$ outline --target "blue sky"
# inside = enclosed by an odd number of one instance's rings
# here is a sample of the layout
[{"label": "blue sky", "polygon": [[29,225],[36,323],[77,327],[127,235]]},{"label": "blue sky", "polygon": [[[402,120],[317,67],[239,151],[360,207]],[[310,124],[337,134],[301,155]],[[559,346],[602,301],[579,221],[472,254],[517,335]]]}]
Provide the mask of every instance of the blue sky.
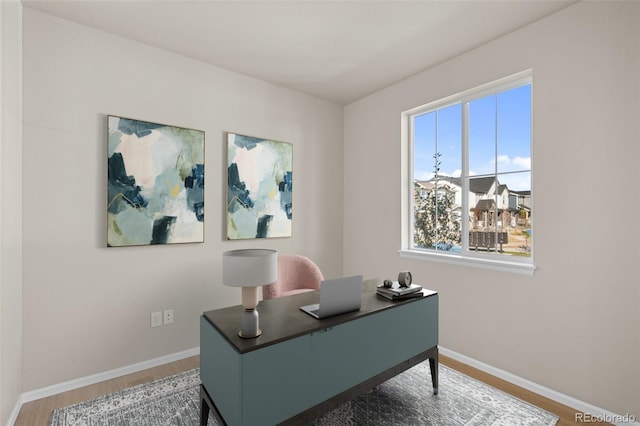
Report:
[{"label": "blue sky", "polygon": [[[496,162],[499,182],[508,185],[511,190],[530,190],[531,148],[531,85],[525,85],[494,95],[472,101],[469,105],[469,165],[470,175],[494,174],[496,170]],[[434,152],[441,153],[440,175],[457,176],[461,175],[462,105],[456,104],[437,111],[437,131],[436,127],[436,111],[415,117],[414,138],[414,175],[417,180],[428,180],[434,175]],[[521,173],[501,174],[516,171]],[[496,114],[498,123],[496,127]]]}]

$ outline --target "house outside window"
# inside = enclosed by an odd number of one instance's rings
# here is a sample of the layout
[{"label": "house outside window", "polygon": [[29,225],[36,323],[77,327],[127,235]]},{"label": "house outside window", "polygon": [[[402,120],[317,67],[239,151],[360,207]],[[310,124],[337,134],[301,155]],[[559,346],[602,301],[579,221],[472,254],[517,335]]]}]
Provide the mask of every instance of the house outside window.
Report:
[{"label": "house outside window", "polygon": [[532,72],[526,71],[411,110],[403,113],[403,187],[403,246],[401,252],[413,256],[485,266],[533,272],[533,221],[531,148],[532,144]]}]

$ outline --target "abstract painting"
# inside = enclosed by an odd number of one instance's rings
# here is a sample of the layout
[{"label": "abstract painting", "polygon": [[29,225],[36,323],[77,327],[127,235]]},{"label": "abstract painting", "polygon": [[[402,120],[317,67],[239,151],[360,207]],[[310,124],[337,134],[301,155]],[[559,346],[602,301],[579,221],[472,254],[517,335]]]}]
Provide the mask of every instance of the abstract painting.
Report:
[{"label": "abstract painting", "polygon": [[292,233],[292,144],[236,134],[227,133],[228,155],[227,240],[241,239],[291,237]]},{"label": "abstract painting", "polygon": [[201,131],[108,115],[108,162],[107,247],[204,242],[204,149],[205,133]]}]

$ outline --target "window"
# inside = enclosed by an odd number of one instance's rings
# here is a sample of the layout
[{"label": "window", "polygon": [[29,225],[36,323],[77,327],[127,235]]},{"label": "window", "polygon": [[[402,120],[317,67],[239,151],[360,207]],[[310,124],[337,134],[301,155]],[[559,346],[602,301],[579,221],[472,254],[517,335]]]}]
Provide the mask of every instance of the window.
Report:
[{"label": "window", "polygon": [[403,253],[447,261],[466,262],[492,267],[532,271],[532,167],[531,163],[532,129],[532,79],[529,71],[419,107],[403,113],[403,139],[405,158],[403,241]]}]

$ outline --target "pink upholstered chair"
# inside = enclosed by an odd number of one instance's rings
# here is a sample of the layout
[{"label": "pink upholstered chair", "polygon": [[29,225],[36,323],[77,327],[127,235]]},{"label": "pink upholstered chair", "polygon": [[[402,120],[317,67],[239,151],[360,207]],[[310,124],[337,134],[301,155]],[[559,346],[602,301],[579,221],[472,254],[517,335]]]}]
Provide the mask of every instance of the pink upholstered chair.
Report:
[{"label": "pink upholstered chair", "polygon": [[263,299],[268,299],[296,294],[308,291],[319,290],[320,284],[324,278],[322,273],[319,268],[312,260],[307,257],[299,255],[283,254],[278,254],[278,280],[274,284],[263,286]]}]

